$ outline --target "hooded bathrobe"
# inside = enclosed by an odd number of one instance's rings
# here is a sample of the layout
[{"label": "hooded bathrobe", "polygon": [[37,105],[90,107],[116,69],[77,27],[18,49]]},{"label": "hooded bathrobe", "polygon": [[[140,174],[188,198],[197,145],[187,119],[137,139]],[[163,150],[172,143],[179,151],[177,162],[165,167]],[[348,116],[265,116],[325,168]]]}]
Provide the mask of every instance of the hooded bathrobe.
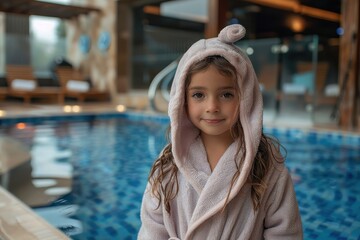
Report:
[{"label": "hooded bathrobe", "polygon": [[[177,195],[171,202],[171,210],[168,214],[162,202],[158,208],[159,201],[151,193],[150,185],[148,185],[143,197],[141,212],[142,225],[138,235],[138,240],[161,240],[165,239],[198,240],[209,239],[213,240],[282,239],[302,239],[302,227],[297,203],[291,178],[285,166],[281,163],[272,165],[265,178],[266,190],[262,196],[259,209],[254,211],[251,198],[251,187],[248,181],[249,174],[258,148],[262,132],[262,97],[257,79],[250,61],[244,53],[233,44],[245,35],[245,29],[240,25],[236,24],[228,26],[221,31],[217,38],[199,40],[189,48],[180,61],[172,85],[168,112],[171,124],[171,135],[172,151],[175,163],[178,168],[178,180],[179,186]],[[237,140],[230,145],[221,158],[212,173],[208,162],[205,148],[199,136],[199,131],[190,121],[187,116],[185,106],[185,77],[189,66],[211,55],[219,55],[228,60],[237,69],[237,80],[240,91],[240,97],[239,116],[243,129],[246,151],[245,157],[240,173],[230,193],[227,206],[223,209],[233,176],[236,170],[234,159],[239,144]]]}]

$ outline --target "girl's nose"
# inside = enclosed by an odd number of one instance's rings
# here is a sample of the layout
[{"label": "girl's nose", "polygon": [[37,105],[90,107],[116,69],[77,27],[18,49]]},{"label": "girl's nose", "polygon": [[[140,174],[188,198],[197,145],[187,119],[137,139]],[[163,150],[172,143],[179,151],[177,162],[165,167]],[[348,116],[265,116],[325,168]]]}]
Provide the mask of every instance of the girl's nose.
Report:
[{"label": "girl's nose", "polygon": [[219,101],[218,103],[217,99],[213,98],[209,98],[207,102],[207,108],[206,110],[208,113],[219,112]]}]

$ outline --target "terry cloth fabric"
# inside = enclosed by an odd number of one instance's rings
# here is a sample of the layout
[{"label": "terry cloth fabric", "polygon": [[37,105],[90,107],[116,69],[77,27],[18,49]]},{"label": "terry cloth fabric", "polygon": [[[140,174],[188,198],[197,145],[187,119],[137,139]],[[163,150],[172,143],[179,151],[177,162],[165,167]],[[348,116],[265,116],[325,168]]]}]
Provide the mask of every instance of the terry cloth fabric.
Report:
[{"label": "terry cloth fabric", "polygon": [[[216,38],[200,40],[191,46],[181,59],[178,66],[171,89],[169,107],[169,115],[171,123],[171,135],[172,151],[175,163],[179,169],[178,178],[179,187],[177,196],[171,203],[171,213],[167,213],[163,204],[157,209],[158,201],[151,193],[149,184],[143,198],[141,213],[142,225],[137,239],[177,239],[186,240],[221,239],[225,240],[238,239],[302,239],[301,221],[293,187],[289,173],[282,163],[271,168],[266,178],[267,189],[263,196],[259,210],[254,213],[251,197],[251,186],[247,181],[259,144],[262,132],[262,114],[263,108],[262,97],[257,79],[251,63],[247,56],[237,47],[233,43],[241,39],[245,34],[245,29],[240,25],[236,24],[224,28]],[[217,165],[212,173],[208,162],[205,148],[199,136],[199,131],[190,121],[187,116],[185,106],[185,80],[187,71],[191,65],[207,57],[217,55],[226,58],[237,70],[237,80],[240,91],[239,118],[242,124],[246,150],[245,158],[241,168],[240,174],[231,191],[226,209],[222,212],[226,199],[232,178],[236,170],[234,159],[238,148],[238,141],[233,142],[220,159]]]}]

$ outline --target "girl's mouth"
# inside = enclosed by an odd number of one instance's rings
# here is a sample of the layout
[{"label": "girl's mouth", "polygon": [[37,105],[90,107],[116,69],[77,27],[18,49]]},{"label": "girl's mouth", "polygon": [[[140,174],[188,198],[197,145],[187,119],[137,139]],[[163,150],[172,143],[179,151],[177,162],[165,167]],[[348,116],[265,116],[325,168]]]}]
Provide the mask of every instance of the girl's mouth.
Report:
[{"label": "girl's mouth", "polygon": [[203,119],[203,121],[205,121],[207,123],[212,124],[216,124],[224,120],[222,119]]}]

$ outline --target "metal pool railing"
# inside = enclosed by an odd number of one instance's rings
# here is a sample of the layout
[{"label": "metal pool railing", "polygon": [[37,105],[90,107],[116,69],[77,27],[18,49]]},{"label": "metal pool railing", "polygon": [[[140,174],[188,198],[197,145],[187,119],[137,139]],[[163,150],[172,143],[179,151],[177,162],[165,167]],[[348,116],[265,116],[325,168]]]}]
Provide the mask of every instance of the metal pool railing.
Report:
[{"label": "metal pool railing", "polygon": [[158,90],[160,88],[161,95],[163,99],[167,102],[169,102],[170,92],[170,87],[178,65],[179,59],[177,59],[172,62],[155,76],[155,77],[150,85],[148,92],[148,96],[150,104],[150,109],[154,111],[161,112],[163,111],[157,106],[156,101],[155,101]]}]

